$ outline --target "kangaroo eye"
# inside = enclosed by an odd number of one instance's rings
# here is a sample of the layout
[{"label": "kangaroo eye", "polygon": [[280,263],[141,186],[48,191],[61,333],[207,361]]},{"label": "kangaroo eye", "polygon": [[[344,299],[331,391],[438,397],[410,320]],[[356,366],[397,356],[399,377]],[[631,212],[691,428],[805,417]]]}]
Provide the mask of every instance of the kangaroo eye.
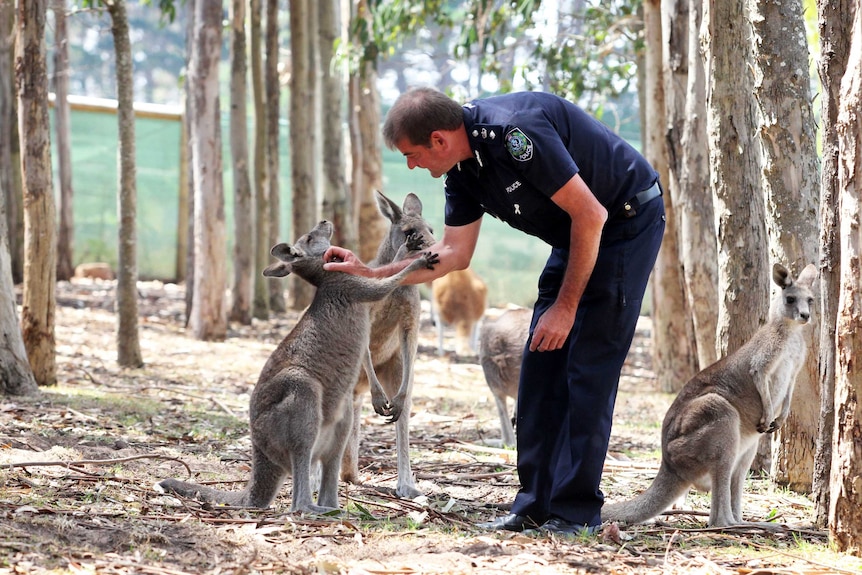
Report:
[{"label": "kangaroo eye", "polygon": [[788,296],[786,299],[786,303],[790,305],[796,303],[796,297],[794,296]]},{"label": "kangaroo eye", "polygon": [[813,297],[809,297],[807,300],[808,304],[811,305],[814,303],[814,299]]}]

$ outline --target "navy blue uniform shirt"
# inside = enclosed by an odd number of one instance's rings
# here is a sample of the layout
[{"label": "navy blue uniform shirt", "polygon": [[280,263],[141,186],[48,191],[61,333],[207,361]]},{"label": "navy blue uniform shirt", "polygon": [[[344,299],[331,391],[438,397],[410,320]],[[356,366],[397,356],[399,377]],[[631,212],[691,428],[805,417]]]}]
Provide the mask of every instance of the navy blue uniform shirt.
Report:
[{"label": "navy blue uniform shirt", "polygon": [[463,107],[464,124],[474,153],[474,159],[461,162],[446,174],[445,190],[446,198],[445,223],[451,227],[473,223],[486,212],[529,234],[538,237],[555,248],[568,249],[572,218],[549,198],[578,173],[612,218],[624,203],[639,192],[648,189],[657,179],[656,172],[639,152],[609,128],[574,104],[552,94],[536,92],[522,92],[491,97],[474,101]]}]

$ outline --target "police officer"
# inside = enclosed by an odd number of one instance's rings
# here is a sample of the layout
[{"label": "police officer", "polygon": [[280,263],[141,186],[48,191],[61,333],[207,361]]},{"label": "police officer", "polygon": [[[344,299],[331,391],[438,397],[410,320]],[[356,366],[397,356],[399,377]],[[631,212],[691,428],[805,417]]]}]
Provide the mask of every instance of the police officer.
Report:
[{"label": "police officer", "polygon": [[[576,534],[599,527],[603,497],[599,484],[611,428],[611,421],[621,368],[630,347],[647,282],[658,253],[664,229],[664,208],[656,171],[632,146],[582,109],[555,95],[534,92],[514,93],[475,100],[463,107],[434,88],[414,88],[402,94],[388,113],[383,128],[384,142],[404,154],[409,168],[426,168],[434,178],[445,175],[445,228],[441,239],[428,250],[440,254],[435,270],[419,270],[408,276],[409,283],[423,283],[469,265],[479,234],[481,218],[486,212],[548,243],[552,250],[538,281],[538,295],[523,356],[516,420],[520,488],[508,515],[480,524],[483,528],[519,531],[536,529],[541,533]],[[385,278],[407,265],[402,261],[371,270],[348,250],[335,246],[325,254],[326,269]]]}]

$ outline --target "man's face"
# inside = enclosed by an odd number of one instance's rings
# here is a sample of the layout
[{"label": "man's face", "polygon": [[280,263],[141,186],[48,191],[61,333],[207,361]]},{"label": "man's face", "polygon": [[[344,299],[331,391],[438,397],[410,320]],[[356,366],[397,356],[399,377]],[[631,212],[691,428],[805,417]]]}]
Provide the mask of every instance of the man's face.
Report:
[{"label": "man's face", "polygon": [[431,135],[430,146],[412,144],[409,140],[405,138],[399,141],[396,146],[406,159],[408,168],[412,169],[417,167],[427,169],[434,178],[439,178],[450,170],[457,163],[451,159],[447,153],[448,146],[442,136],[436,132]]}]

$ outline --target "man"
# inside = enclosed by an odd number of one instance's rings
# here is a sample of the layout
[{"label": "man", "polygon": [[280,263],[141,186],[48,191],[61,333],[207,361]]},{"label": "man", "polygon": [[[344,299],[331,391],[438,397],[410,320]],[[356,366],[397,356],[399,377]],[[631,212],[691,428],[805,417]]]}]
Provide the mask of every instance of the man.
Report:
[{"label": "man", "polygon": [[[640,154],[607,127],[570,102],[547,93],[516,93],[477,100],[463,107],[433,88],[414,88],[400,96],[388,114],[382,131],[386,145],[403,153],[410,168],[426,168],[434,178],[445,175],[445,225],[442,239],[428,250],[440,254],[435,270],[419,270],[407,277],[410,283],[422,283],[468,266],[476,246],[482,215],[486,212],[551,245],[551,254],[538,281],[538,295],[522,365],[516,424],[520,488],[510,514],[479,526],[516,531],[535,529],[542,533],[577,534],[598,528],[603,497],[599,487],[621,368],[631,343],[647,282],[664,232],[664,208],[656,172]],[[327,269],[362,275],[388,276],[407,264],[402,262],[370,270],[349,251],[334,246],[325,256]]]}]

